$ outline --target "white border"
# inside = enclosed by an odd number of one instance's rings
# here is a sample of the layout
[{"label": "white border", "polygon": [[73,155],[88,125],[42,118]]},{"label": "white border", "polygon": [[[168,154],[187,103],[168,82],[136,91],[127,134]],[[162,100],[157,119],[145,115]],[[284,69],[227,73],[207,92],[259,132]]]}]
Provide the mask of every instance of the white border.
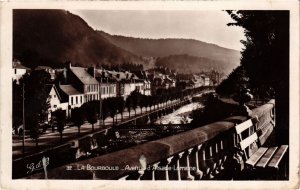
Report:
[{"label": "white border", "polygon": [[[200,189],[198,188],[208,189],[296,189],[299,183],[299,178],[298,174],[299,170],[299,111],[299,2],[295,0],[288,1],[277,1],[268,0],[264,1],[202,1],[197,2],[183,1],[168,1],[120,2],[109,1],[101,2],[82,1],[64,2],[59,1],[21,2],[5,2],[0,5],[1,15],[1,60],[0,64],[1,68],[0,79],[1,88],[0,100],[1,144],[1,157],[0,168],[1,184],[0,189],[87,189],[100,189],[104,188],[115,189]],[[11,180],[12,146],[11,139],[12,97],[12,71],[11,67],[12,63],[12,8],[39,9],[88,9],[111,10],[228,10],[290,10],[290,109],[290,181],[172,181],[168,182],[138,181],[110,181],[100,180],[96,181],[86,180]]]}]

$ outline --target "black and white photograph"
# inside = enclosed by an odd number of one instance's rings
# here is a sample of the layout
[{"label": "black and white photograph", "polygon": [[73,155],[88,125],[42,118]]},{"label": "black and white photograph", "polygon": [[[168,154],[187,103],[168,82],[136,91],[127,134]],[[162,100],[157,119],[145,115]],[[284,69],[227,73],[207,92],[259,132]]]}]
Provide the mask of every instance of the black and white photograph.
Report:
[{"label": "black and white photograph", "polygon": [[[192,8],[179,7],[169,8],[160,7],[158,2],[149,8],[139,3],[140,9],[135,6],[121,6],[122,2],[114,2],[115,7],[105,3],[90,7],[86,1],[84,6],[9,6],[11,20],[9,32],[11,36],[9,55],[3,64],[10,69],[1,72],[1,85],[6,74],[5,86],[1,86],[1,103],[5,99],[10,107],[1,106],[2,127],[6,127],[7,151],[0,150],[9,158],[8,164],[11,183],[59,180],[70,180],[83,183],[104,181],[110,184],[121,184],[126,181],[156,184],[167,182],[183,182],[186,188],[192,182],[191,188],[201,188],[201,183],[218,185],[219,181],[235,183],[243,182],[264,184],[281,182],[291,189],[299,187],[299,87],[299,53],[299,34],[293,35],[299,31],[299,19],[297,25],[293,23],[299,16],[298,10],[293,10],[292,6],[280,7],[275,3],[265,8],[219,6],[214,9],[205,9],[195,2],[190,4]],[[283,186],[260,186],[265,189],[275,189]],[[229,184],[217,188],[231,188]],[[8,120],[3,116],[8,110]],[[4,87],[10,89],[4,95]],[[297,8],[299,2],[293,1]],[[42,187],[51,189],[50,185]],[[62,189],[69,188],[66,184]],[[190,2],[180,2],[186,5]]]}]

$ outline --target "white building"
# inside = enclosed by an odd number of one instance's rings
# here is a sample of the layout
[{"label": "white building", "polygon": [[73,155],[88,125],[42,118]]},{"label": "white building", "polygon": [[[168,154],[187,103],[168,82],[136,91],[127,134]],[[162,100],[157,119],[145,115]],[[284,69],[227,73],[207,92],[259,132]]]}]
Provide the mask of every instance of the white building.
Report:
[{"label": "white building", "polygon": [[24,75],[28,72],[30,72],[31,69],[26,67],[22,65],[20,61],[16,60],[14,60],[13,63],[13,72],[12,77],[13,75],[13,80],[17,80],[17,81]]},{"label": "white building", "polygon": [[48,100],[50,105],[48,117],[48,120],[52,119],[51,118],[51,113],[56,111],[58,109],[65,111],[66,117],[71,117],[71,109],[78,107],[85,103],[84,96],[85,95],[76,90],[73,86],[69,85],[59,85],[58,87],[54,85],[47,85],[49,89],[49,96]]}]

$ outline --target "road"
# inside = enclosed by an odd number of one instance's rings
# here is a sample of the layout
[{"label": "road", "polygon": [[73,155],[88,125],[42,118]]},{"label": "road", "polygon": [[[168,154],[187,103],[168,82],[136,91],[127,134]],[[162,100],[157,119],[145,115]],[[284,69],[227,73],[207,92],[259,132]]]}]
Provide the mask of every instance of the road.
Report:
[{"label": "road", "polygon": [[[60,135],[57,131],[53,132],[50,128],[43,134],[39,137],[38,142],[38,148],[36,148],[36,144],[35,140],[25,136],[25,155],[29,155],[37,152],[45,150],[49,148],[54,147],[67,142],[78,137],[93,133],[92,130],[92,125],[86,122],[81,126],[80,131],[80,136],[78,136],[78,127],[74,126],[66,126],[63,132],[63,141],[60,140]],[[17,135],[13,135],[13,159],[16,159],[22,157],[22,153],[23,147],[22,142],[22,138]],[[105,119],[105,125],[98,125],[100,124],[99,120],[94,126],[95,130],[94,132],[98,132],[106,129],[112,127],[112,119],[113,118],[109,117]],[[137,108],[136,111],[137,116],[147,113],[145,107],[141,112],[141,108]],[[123,121],[129,120],[129,112],[124,110],[123,115]],[[134,110],[130,110],[130,119],[134,118],[135,113]],[[118,122],[121,120],[121,113],[117,114]],[[178,102],[179,100],[174,101],[169,101],[167,105]],[[162,106],[166,104],[160,104],[159,107],[164,107]],[[154,105],[151,108],[152,112],[154,109]],[[150,110],[148,107],[147,114]]]}]

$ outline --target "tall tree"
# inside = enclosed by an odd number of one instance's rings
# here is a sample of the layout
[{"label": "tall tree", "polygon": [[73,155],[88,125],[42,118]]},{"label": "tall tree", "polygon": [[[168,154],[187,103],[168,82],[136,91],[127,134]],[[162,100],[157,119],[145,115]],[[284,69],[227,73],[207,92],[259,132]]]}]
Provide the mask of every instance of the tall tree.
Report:
[{"label": "tall tree", "polygon": [[130,113],[132,105],[131,95],[130,97],[129,95],[126,99],[125,105],[129,114],[129,119],[130,117]]},{"label": "tall tree", "polygon": [[265,87],[273,88],[275,92],[276,122],[275,133],[276,131],[276,141],[281,144],[281,143],[288,144],[289,142],[289,83],[289,11],[227,11],[231,17],[236,22],[227,24],[229,25],[240,26],[244,28],[244,32],[247,40],[241,42],[244,44],[245,48],[242,52],[241,64],[246,70],[250,78],[250,82],[253,87]]},{"label": "tall tree", "polygon": [[109,114],[111,118],[112,116],[113,122],[113,126],[115,123],[115,116],[117,112],[117,102],[115,98],[108,98],[107,101],[108,101],[109,109]]},{"label": "tall tree", "polygon": [[48,109],[50,108],[49,99],[48,100],[49,94],[49,86],[46,85],[51,82],[50,81],[50,75],[44,71],[38,70],[33,70],[30,75],[28,75],[24,76],[25,90],[25,112],[26,118],[28,117],[35,116],[39,123],[40,122],[46,121],[48,114]]},{"label": "tall tree", "polygon": [[108,100],[109,99],[105,99],[103,100],[102,101],[102,111],[101,116],[103,121],[103,125],[105,125],[105,120],[109,115],[109,111],[110,107],[109,109],[110,106]]},{"label": "tall tree", "polygon": [[24,96],[25,100],[24,101],[25,123],[26,129],[30,129],[30,137],[36,140],[36,146],[38,146],[38,139],[40,135],[39,128],[40,128],[40,124],[46,121],[48,116],[48,110],[50,107],[48,96],[49,98],[49,86],[46,85],[50,82],[50,76],[47,72],[39,70],[34,70],[28,75],[23,75],[24,90],[25,92]]},{"label": "tall tree", "polygon": [[93,101],[86,103],[86,106],[84,107],[85,115],[87,120],[92,126],[92,130],[94,133],[94,125],[97,121],[97,110],[98,104],[97,104]]},{"label": "tall tree", "polygon": [[[30,137],[35,140],[36,146],[36,152],[38,149],[38,139],[40,135],[39,127],[39,123],[38,119],[36,115],[31,115],[33,116],[28,116],[26,122],[26,126],[30,126]],[[23,132],[24,134],[25,136],[25,131]]]},{"label": "tall tree", "polygon": [[82,108],[74,108],[71,113],[71,119],[78,128],[78,137],[80,134],[80,129],[81,125],[85,124],[84,123],[84,114]]},{"label": "tall tree", "polygon": [[125,102],[123,98],[122,97],[118,97],[116,98],[117,104],[117,109],[118,111],[121,115],[121,121],[123,121],[123,114],[125,106]]},{"label": "tall tree", "polygon": [[22,110],[23,105],[22,88],[23,81],[20,79],[18,84],[16,80],[13,81],[13,89],[12,87],[13,93],[13,102],[12,100],[13,106],[12,110],[13,112],[13,126],[15,129],[23,123],[23,108]]},{"label": "tall tree", "polygon": [[66,121],[66,115],[65,111],[64,111],[60,109],[57,110],[51,114],[55,117],[56,122],[56,126],[58,131],[60,134],[60,141],[62,141],[63,137],[63,133]]}]

